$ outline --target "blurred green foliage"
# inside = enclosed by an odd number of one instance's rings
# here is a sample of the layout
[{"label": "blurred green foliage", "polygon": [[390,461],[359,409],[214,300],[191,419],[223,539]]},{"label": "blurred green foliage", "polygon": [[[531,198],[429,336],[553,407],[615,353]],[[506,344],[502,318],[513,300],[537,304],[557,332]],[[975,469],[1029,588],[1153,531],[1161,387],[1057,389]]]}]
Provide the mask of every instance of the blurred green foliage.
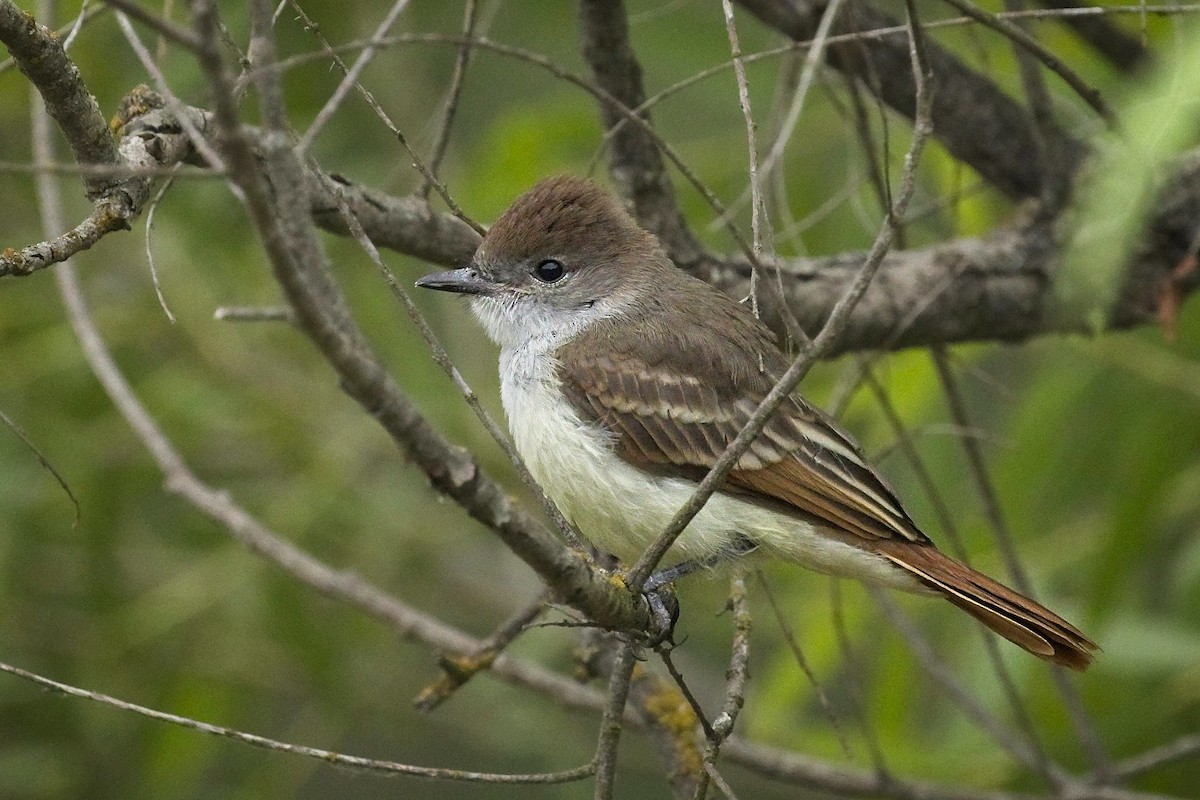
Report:
[{"label": "blurred green foliage", "polygon": [[[164,710],[289,741],[418,764],[507,771],[561,770],[590,758],[597,722],[484,676],[428,718],[415,713],[409,700],[437,674],[433,655],[344,606],[317,595],[241,549],[221,528],[163,489],[162,476],[88,371],[64,317],[52,270],[0,283],[0,405],[63,475],[81,502],[80,523],[64,493],[17,437],[0,427],[0,659],[61,680]],[[99,326],[136,392],[195,470],[299,546],[478,636],[538,593],[533,574],[458,508],[437,499],[377,426],[339,391],[331,372],[300,334],[284,325],[215,322],[216,306],[278,303],[280,295],[240,205],[218,180],[178,181],[158,207],[151,242],[165,297],[179,321],[171,325],[156,301],[143,251],[144,222],[75,259]],[[1151,329],[1093,339],[1053,337],[1024,345],[959,347],[953,354],[1007,517],[1042,599],[1101,641],[1105,651],[1078,684],[1108,751],[1128,756],[1200,728],[1200,311],[1185,305],[1175,344]],[[589,784],[511,789],[382,779],[241,746],[40,691],[14,678],[0,677],[0,798],[588,797]],[[828,579],[775,566],[768,577],[850,736],[853,764],[872,765],[852,707],[862,706],[895,774],[974,786],[1042,789],[929,681],[859,586],[840,586],[854,658],[848,665],[835,636]],[[481,51],[469,71],[443,176],[461,206],[486,222],[539,176],[586,169],[601,139],[592,98],[533,66]],[[798,241],[777,241],[780,252],[837,252],[865,247],[880,217],[848,131],[839,79],[828,74],[810,100],[786,158],[790,214],[798,220],[843,190],[846,199]],[[380,353],[429,418],[523,494],[502,457],[432,361],[370,263],[351,241],[325,237],[340,280]],[[882,358],[876,371],[908,425],[979,566],[1003,574],[927,354],[912,351]],[[839,739],[754,589],[753,674],[741,732],[841,762]],[[745,135],[729,70],[674,96],[653,111],[657,127],[722,198],[735,198],[745,187]],[[717,3],[630,2],[634,39],[651,93],[729,57]],[[383,49],[363,81],[422,151],[430,146],[454,57],[454,47],[414,45]],[[405,155],[358,98],[351,96],[316,143],[313,155],[326,168],[397,193],[417,185]],[[693,581],[682,586],[684,646],[677,655],[703,701],[716,707],[728,653],[723,581]],[[532,49],[583,75],[572,3],[483,3],[490,38]],[[899,598],[962,680],[1002,719],[1013,719],[970,621],[946,605]],[[107,12],[85,27],[72,52],[106,114],[144,76]],[[1088,767],[1045,666],[1008,646],[1003,649],[1048,753],[1074,770]],[[462,306],[443,297],[416,298],[484,403],[499,415],[493,351]],[[935,517],[868,392],[857,393],[845,416],[936,540]],[[909,232],[912,244],[990,230],[1013,210],[986,190],[927,217]],[[29,174],[0,172],[0,245],[19,247],[42,238]],[[12,69],[0,75],[0,153],[6,162],[29,161],[29,84]],[[1007,43],[976,30],[951,29],[938,35],[1015,92],[1020,87]],[[286,75],[292,120],[302,130],[340,79],[319,57]],[[311,0],[303,5],[334,43],[369,36],[381,5]],[[1049,23],[1036,29],[1074,67],[1136,106],[1140,79],[1125,82]],[[623,743],[620,797],[662,797],[666,791],[644,740],[629,734]],[[554,667],[569,668],[575,635],[550,627],[528,632],[513,651]],[[923,169],[924,203],[971,184],[972,177],[935,147]],[[396,30],[458,32],[459,3],[412,3]],[[168,47],[162,67],[183,99],[204,106],[207,91],[191,58]],[[1137,786],[1186,796],[1196,792],[1195,763],[1156,770]],[[750,65],[751,98],[760,120],[771,106],[779,60]],[[1166,64],[1195,43],[1170,21],[1153,20],[1150,36]],[[285,7],[277,29],[285,56],[318,48]],[[810,397],[825,402],[846,364],[821,364],[805,384]],[[1053,79],[1055,101],[1084,137],[1097,127]],[[729,768],[744,797],[796,796]],[[713,214],[680,180],[680,202],[701,232]],[[743,50],[753,52],[777,41],[739,13]],[[87,212],[76,178],[60,177],[73,219]],[[407,280],[430,266],[389,253],[388,263]],[[888,121],[893,160],[904,151],[907,125]],[[244,42],[245,19],[227,7],[232,34]]]}]

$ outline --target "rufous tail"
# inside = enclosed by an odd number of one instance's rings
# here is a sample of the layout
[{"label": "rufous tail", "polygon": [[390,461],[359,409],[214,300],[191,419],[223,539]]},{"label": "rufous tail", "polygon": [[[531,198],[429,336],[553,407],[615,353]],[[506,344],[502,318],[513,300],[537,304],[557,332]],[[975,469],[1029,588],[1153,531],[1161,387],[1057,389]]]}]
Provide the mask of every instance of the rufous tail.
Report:
[{"label": "rufous tail", "polygon": [[1000,635],[1040,658],[1080,671],[1088,667],[1098,645],[1069,623],[1045,607],[942,553],[931,545],[894,541],[877,542],[878,552],[919,579],[924,584],[940,592],[951,602]]}]

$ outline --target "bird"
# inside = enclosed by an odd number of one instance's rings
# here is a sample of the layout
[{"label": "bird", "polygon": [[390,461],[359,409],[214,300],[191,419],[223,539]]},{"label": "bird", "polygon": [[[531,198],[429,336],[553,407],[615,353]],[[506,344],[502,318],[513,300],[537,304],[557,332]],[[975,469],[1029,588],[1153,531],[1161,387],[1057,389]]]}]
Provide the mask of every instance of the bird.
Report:
[{"label": "bird", "polygon": [[[642,228],[612,195],[590,180],[564,174],[542,180],[524,193],[493,223],[467,266],[421,277],[418,286],[470,296],[471,309],[499,351],[500,394],[514,445],[531,474],[562,512],[593,544],[630,564],[655,541],[791,363],[770,331],[746,305],[675,266],[656,235]],[[868,461],[856,440],[829,416],[794,391],[774,415],[668,552],[681,562],[668,572],[673,579],[697,566],[778,559],[831,575],[946,599],[1006,639],[1042,659],[1080,671],[1091,663],[1097,644],[1048,608],[941,552],[912,519],[886,480]]]}]

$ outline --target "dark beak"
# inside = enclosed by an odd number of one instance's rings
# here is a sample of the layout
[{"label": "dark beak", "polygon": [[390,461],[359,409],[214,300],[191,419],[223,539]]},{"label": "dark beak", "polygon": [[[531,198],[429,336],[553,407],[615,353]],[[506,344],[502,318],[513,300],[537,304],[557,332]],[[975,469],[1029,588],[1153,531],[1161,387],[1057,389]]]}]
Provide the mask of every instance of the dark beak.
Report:
[{"label": "dark beak", "polygon": [[481,272],[474,267],[469,266],[454,270],[426,275],[416,281],[418,287],[428,288],[443,291],[472,295],[489,295],[495,292],[495,284],[483,276]]}]

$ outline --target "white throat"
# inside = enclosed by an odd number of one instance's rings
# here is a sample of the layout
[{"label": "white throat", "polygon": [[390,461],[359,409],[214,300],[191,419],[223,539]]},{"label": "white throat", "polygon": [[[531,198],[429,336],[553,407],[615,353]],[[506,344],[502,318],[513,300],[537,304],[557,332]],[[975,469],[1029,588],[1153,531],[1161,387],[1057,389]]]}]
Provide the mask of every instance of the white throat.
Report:
[{"label": "white throat", "polygon": [[472,300],[471,308],[491,339],[504,350],[532,347],[540,352],[552,352],[600,320],[616,315],[627,309],[630,303],[622,298],[605,298],[583,308],[565,309],[550,306],[531,299],[507,296],[495,297],[479,296]]}]

